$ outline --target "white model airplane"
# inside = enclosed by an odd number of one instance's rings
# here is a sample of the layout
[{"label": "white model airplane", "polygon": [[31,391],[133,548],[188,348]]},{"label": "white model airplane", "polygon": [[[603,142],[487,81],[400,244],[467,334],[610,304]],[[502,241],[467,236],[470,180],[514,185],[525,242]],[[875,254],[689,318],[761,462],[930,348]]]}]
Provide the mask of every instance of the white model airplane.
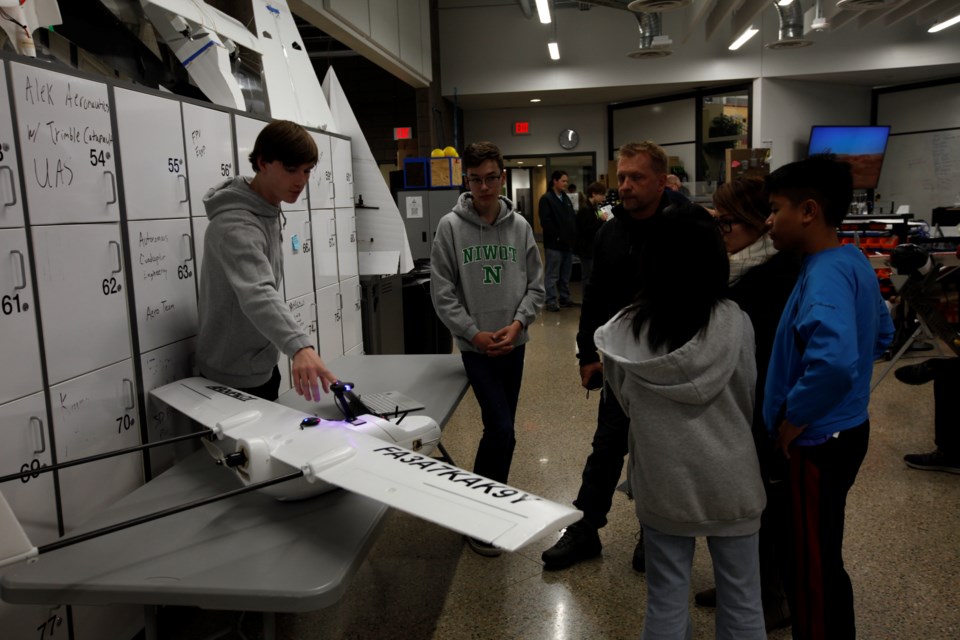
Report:
[{"label": "white model airplane", "polygon": [[[371,498],[463,534],[512,551],[581,519],[582,512],[458,468],[428,455],[439,443],[440,429],[430,417],[403,415],[394,420],[368,414],[355,417],[348,399],[350,384],[336,386],[337,401],[347,420],[330,421],[237,391],[207,379],[195,376],[152,390],[152,395],[210,429],[203,432],[93,457],[128,453],[190,437],[213,436],[218,442],[203,441],[219,464],[232,468],[246,486],[227,495],[258,489],[283,500],[302,499],[340,487]],[[170,514],[171,509],[131,524],[123,523],[71,538],[65,538],[39,548],[32,545],[0,492],[0,566],[31,559],[44,552]],[[43,468],[51,470],[85,462],[79,460]],[[201,500],[191,506],[201,506],[218,498]],[[0,481],[16,479],[23,474],[13,474]]]}]

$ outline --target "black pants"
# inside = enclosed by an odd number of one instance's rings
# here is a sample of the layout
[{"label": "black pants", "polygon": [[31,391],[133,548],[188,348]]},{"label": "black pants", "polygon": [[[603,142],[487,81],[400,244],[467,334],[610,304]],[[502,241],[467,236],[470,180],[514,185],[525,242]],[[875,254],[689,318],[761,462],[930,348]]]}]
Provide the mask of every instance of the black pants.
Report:
[{"label": "black pants", "polygon": [[522,379],[525,345],[520,345],[506,355],[493,357],[478,353],[463,351],[462,358],[465,370],[481,411],[483,434],[479,443],[473,469],[475,473],[506,484],[516,443],[515,434],[515,419]]},{"label": "black pants", "polygon": [[598,410],[597,426],[592,443],[592,452],[588,457],[582,475],[582,483],[574,505],[584,513],[584,521],[598,528],[605,526],[615,490],[620,478],[625,456],[628,452],[628,438],[630,421],[623,411],[610,388],[605,385],[601,397]]},{"label": "black pants", "polygon": [[252,395],[268,400],[273,401],[277,400],[281,377],[278,366],[275,366],[270,379],[265,383],[256,387],[240,389],[237,390]]},{"label": "black pants", "polygon": [[960,460],[960,405],[956,400],[956,395],[960,385],[960,358],[952,358],[937,361],[934,380],[935,418],[935,443],[942,452],[952,459]]},{"label": "black pants", "polygon": [[869,435],[869,420],[856,427],[843,431],[823,444],[806,447],[793,446],[790,450],[789,471],[786,481],[789,494],[789,524],[783,529],[792,553],[786,568],[788,598],[792,615],[794,640],[850,640],[856,637],[853,592],[850,578],[845,570],[842,554],[846,497],[855,480],[867,450]]}]

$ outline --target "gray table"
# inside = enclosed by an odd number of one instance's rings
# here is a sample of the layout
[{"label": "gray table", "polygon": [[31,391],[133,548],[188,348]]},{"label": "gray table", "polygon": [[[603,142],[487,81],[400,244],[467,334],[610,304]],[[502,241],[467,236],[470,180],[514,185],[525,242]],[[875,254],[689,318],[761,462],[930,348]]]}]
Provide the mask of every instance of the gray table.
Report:
[{"label": "gray table", "polygon": [[[375,539],[387,507],[375,501],[344,491],[337,491],[304,501],[283,504],[256,491],[45,554],[34,564],[9,568],[0,580],[0,596],[9,603],[97,605],[112,604],[179,605],[213,609],[294,612],[317,610],[337,602]],[[466,391],[467,381],[459,356],[443,355],[350,356],[327,364],[340,379],[355,382],[360,393],[398,390],[424,403],[423,412],[444,426]],[[239,480],[212,464],[205,451],[201,451],[187,458],[86,523],[82,530],[89,530],[238,487]],[[291,391],[280,398],[283,404],[331,418],[339,416],[330,396],[318,404],[306,402]]]}]

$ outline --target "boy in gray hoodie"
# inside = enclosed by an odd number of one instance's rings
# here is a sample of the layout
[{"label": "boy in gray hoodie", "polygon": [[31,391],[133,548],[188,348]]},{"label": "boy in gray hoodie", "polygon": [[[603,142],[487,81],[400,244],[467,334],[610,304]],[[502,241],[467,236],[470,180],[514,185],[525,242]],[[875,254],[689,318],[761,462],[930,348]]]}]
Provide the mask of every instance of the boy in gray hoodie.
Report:
[{"label": "boy in gray hoodie", "polygon": [[318,158],[316,143],[304,128],[290,121],[274,121],[261,131],[249,156],[255,175],[252,179],[238,176],[215,186],[206,193],[203,200],[210,223],[204,239],[204,253],[200,279],[199,298],[200,327],[197,344],[197,362],[203,376],[269,400],[278,398],[280,374],[277,365],[280,351],[293,359],[292,380],[297,393],[309,400],[319,400],[318,379],[326,393],[335,379],[291,314],[280,292],[283,273],[280,201],[292,203],[297,201]]},{"label": "boy in gray hoodie", "polygon": [[[516,441],[514,424],[522,377],[525,345],[529,338],[527,328],[535,319],[544,300],[543,271],[539,252],[529,223],[516,212],[511,201],[500,195],[505,173],[499,148],[488,142],[470,144],[462,154],[468,192],[462,194],[453,210],[442,218],[438,226],[431,253],[431,296],[438,316],[456,339],[468,377],[481,410],[484,429],[475,458],[474,472],[499,482],[507,481]],[[480,555],[495,556],[501,554],[494,546],[468,538],[471,547]]]}]

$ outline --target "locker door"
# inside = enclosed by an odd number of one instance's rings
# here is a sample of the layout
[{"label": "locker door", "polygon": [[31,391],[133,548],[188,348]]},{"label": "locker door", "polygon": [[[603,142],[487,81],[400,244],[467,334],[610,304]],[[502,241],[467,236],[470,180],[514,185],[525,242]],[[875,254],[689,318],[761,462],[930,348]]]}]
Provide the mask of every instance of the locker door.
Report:
[{"label": "locker door", "polygon": [[330,136],[334,181],[334,202],[336,207],[352,207],[354,203],[354,193],[351,145],[350,140]]},{"label": "locker door", "polygon": [[205,235],[207,229],[210,223],[209,219],[205,217],[195,217],[191,219],[193,232],[194,263],[196,267],[196,277],[197,283],[199,283],[200,273],[202,267]]},{"label": "locker door", "polygon": [[237,174],[230,117],[227,113],[187,103],[182,103],[183,133],[186,146],[187,173],[190,191],[190,205],[191,215],[195,217],[207,217],[202,201],[204,194],[213,186]]},{"label": "locker door", "polygon": [[107,85],[101,83],[18,63],[10,63],[14,102],[18,123],[17,134],[22,156],[26,195],[32,224],[52,224],[86,222],[107,222],[119,220],[118,192],[113,144],[113,132],[110,116],[112,110]]},{"label": "locker door", "polygon": [[339,284],[333,284],[316,291],[316,299],[318,322],[318,347],[320,355],[326,363],[337,357],[343,355],[342,312],[342,301]]},{"label": "locker door", "polygon": [[[239,175],[253,175],[253,169],[248,158],[254,146],[258,133],[269,123],[243,116],[235,115],[234,117],[236,132],[235,130]],[[281,208],[285,213],[291,211],[302,211],[308,209],[308,194],[309,188],[304,188],[298,201],[292,204],[281,202]]]},{"label": "locker door", "polygon": [[313,245],[308,211],[294,211],[285,214],[286,224],[282,233],[282,247],[284,258],[284,276],[283,283],[285,299],[289,300],[308,294],[314,290],[312,253]]},{"label": "locker door", "polygon": [[334,205],[334,194],[333,171],[331,153],[331,136],[313,131],[309,131],[318,147],[318,163],[311,175],[310,181],[308,185],[309,195],[309,205],[311,210],[322,209],[332,209]]},{"label": "locker door", "polygon": [[429,258],[432,247],[433,238],[430,231],[429,196],[429,191],[402,191],[397,194],[399,211],[404,223],[412,255],[415,260]]},{"label": "locker door", "polygon": [[359,275],[356,224],[356,217],[354,207],[335,210],[335,215],[337,238],[337,249],[339,278],[341,281]]},{"label": "locker door", "polygon": [[355,277],[341,282],[341,294],[343,302],[342,320],[343,342],[343,348],[345,352],[362,344],[361,299],[362,295],[359,277]]},{"label": "locker door", "polygon": [[113,223],[34,227],[33,231],[41,314],[49,379],[54,384],[84,373],[131,357],[119,224]]},{"label": "locker door", "polygon": [[195,282],[196,268],[193,253],[193,241],[190,235],[190,221],[186,219],[135,221],[129,223],[129,241],[140,354],[194,335],[198,332],[197,297]]},{"label": "locker door", "polygon": [[185,161],[182,120],[178,101],[120,88],[115,88],[118,134],[127,218],[133,220],[189,217],[189,196]]},{"label": "locker door", "polygon": [[8,92],[6,69],[0,65],[0,228],[20,227],[24,226],[24,219],[19,179],[20,167],[16,151],[16,142]]},{"label": "locker door", "polygon": [[[39,392],[26,397],[0,406],[0,441],[4,442],[0,450],[0,475],[10,474],[50,465],[52,461],[52,452],[48,418],[43,393]],[[0,489],[22,525],[33,545],[43,545],[59,538],[53,474],[45,473],[27,479],[10,481],[0,485]]]},{"label": "locker door", "polygon": [[[136,391],[134,383],[132,360],[123,361],[49,388],[58,461],[62,462],[140,444]],[[61,499],[65,531],[69,532],[98,512],[114,503],[141,485],[143,481],[141,454],[135,453],[68,468],[59,472]]]},{"label": "locker door", "polygon": [[16,363],[16,367],[10,366],[0,367],[0,404],[42,389],[38,335],[36,325],[37,319],[34,302],[25,231],[21,229],[0,229],[0,338],[0,362]]},{"label": "locker door", "polygon": [[[143,378],[148,434],[149,441],[153,442],[192,432],[196,430],[191,421],[178,411],[171,410],[164,404],[154,399],[149,393],[153,389],[193,375],[195,359],[195,340],[191,338],[151,351],[140,356]],[[150,450],[151,467],[154,477],[194,451],[199,446],[194,440],[180,443],[158,447]]]},{"label": "locker door", "polygon": [[337,247],[337,231],[334,210],[311,210],[312,236],[314,240],[311,247],[313,255],[315,286],[318,290],[339,282],[339,277]]},{"label": "locker door", "polygon": [[67,609],[66,605],[51,606],[11,605],[0,602],[0,628],[4,629],[4,638],[19,639],[34,639],[42,636],[43,640],[68,640]]}]

